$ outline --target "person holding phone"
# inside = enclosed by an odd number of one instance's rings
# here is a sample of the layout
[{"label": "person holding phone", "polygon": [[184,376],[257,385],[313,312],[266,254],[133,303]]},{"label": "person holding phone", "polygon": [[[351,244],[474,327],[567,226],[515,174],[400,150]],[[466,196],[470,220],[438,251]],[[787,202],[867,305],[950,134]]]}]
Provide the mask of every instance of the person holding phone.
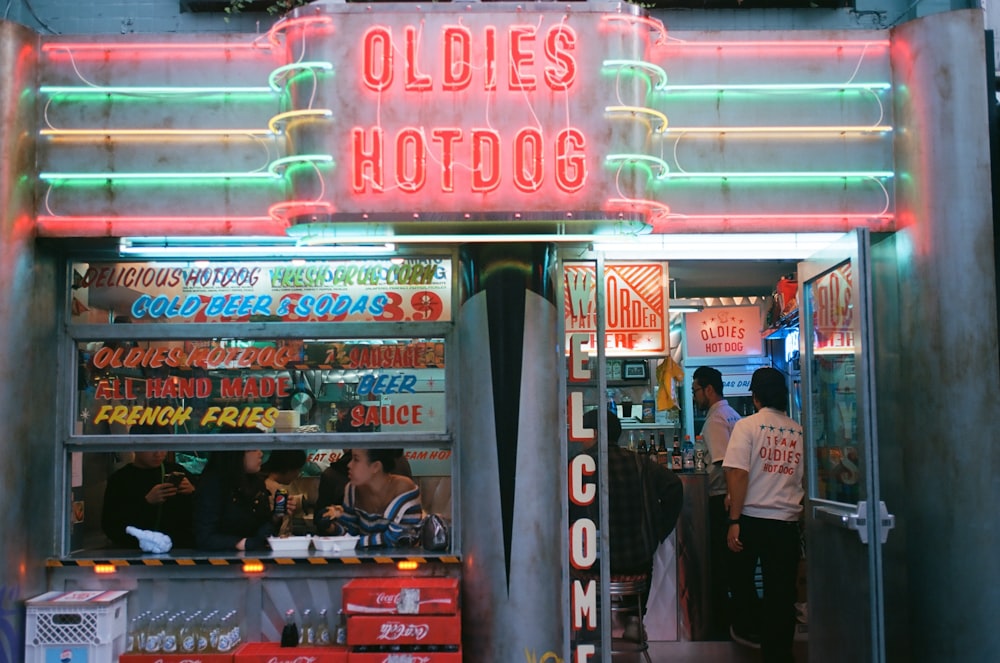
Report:
[{"label": "person holding phone", "polygon": [[[171,537],[174,548],[192,548],[194,541],[192,522],[195,487],[182,465],[166,461],[167,452],[143,450],[134,452],[132,461],[109,476],[105,490],[101,522],[102,530],[115,547],[139,549],[139,541],[125,531],[128,526],[164,533]],[[137,425],[130,428],[129,435],[169,434],[170,430],[162,427]]]}]

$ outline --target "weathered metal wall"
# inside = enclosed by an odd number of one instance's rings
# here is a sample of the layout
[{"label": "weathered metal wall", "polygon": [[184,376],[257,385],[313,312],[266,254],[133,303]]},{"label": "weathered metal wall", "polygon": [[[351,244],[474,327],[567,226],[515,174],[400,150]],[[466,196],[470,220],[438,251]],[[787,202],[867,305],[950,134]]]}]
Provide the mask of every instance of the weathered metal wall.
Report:
[{"label": "weathered metal wall", "polygon": [[887,660],[970,661],[994,659],[1000,647],[1000,630],[989,626],[987,616],[1000,612],[1000,570],[996,552],[1000,523],[994,508],[1000,501],[999,463],[1000,397],[987,108],[985,53],[981,10],[939,14],[903,25],[893,32],[892,61],[896,91],[895,113],[899,127],[896,144],[898,218],[902,228],[893,238],[898,274],[885,281],[898,289],[887,292],[876,271],[876,334],[880,326],[899,328],[899,337],[880,347],[879,432],[883,463],[896,478],[883,487],[884,499],[897,518],[897,527],[888,536],[885,614],[888,628]]},{"label": "weathered metal wall", "polygon": [[55,493],[53,443],[55,433],[52,412],[56,402],[54,320],[56,305],[53,261],[36,253],[33,217],[33,177],[35,153],[35,87],[38,35],[21,27],[0,20],[0,126],[0,422],[4,422],[0,440],[0,558],[0,660],[13,661],[22,659],[23,609],[18,602],[44,589],[44,559],[50,551],[57,522],[53,497]]}]

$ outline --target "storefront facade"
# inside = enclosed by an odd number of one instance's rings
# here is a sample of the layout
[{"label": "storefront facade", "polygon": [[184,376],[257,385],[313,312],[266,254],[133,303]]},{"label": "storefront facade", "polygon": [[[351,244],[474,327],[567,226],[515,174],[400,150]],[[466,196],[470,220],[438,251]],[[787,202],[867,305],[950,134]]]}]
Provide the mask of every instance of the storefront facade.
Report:
[{"label": "storefront facade", "polygon": [[[908,615],[885,631],[885,655],[972,660],[996,648],[997,635],[937,606],[973,600],[976,615],[993,614],[996,599],[978,588],[990,585],[996,519],[973,528],[944,524],[999,497],[989,470],[998,415],[997,326],[982,16],[974,10],[936,14],[887,31],[679,32],[634,7],[593,3],[562,5],[390,5],[375,13],[365,6],[318,3],[297,11],[265,35],[131,35],[127,40],[39,35],[13,24],[3,23],[4,114],[3,239],[4,410],[7,484],[32,486],[2,493],[4,590],[16,599],[82,582],[72,558],[72,454],[125,448],[113,429],[90,431],[102,414],[65,385],[78,378],[78,358],[90,342],[211,340],[326,341],[324,359],[335,344],[374,338],[442,346],[443,366],[398,365],[408,371],[442,370],[444,385],[433,422],[343,443],[406,440],[407,449],[449,450],[457,546],[439,563],[447,575],[461,566],[467,612],[465,648],[472,660],[511,660],[527,651],[574,661],[567,637],[573,623],[566,511],[566,478],[566,416],[563,369],[557,247],[635,247],[637,257],[673,236],[868,231],[886,239],[870,282],[876,303],[875,338],[880,464],[899,467],[882,486],[897,520],[885,551],[886,591],[879,601],[886,613]],[[391,265],[393,254],[414,268],[434,259],[447,266],[446,287],[411,283],[397,292],[400,318],[372,302],[392,288],[355,284],[354,307],[343,312],[298,281],[273,276],[297,243],[305,247],[343,246],[344,264],[324,254],[324,269]],[[272,288],[240,292],[221,283],[187,283],[175,293],[150,292],[146,300],[119,292],[122,265],[160,259],[138,252],[166,247],[184,270],[198,269],[199,243],[217,245],[257,237]],[[208,265],[223,279],[247,266],[217,261]],[[295,389],[290,371],[287,384],[269,375],[254,388]],[[122,576],[153,583],[158,576],[127,564]],[[197,433],[171,448],[211,450]],[[260,442],[269,448],[302,440],[273,433]],[[74,296],[101,283],[105,303]],[[92,265],[108,266],[104,276],[79,284]],[[105,400],[129,400],[124,380]],[[133,319],[125,332],[111,323],[122,314]],[[299,305],[281,307],[283,286]]]}]

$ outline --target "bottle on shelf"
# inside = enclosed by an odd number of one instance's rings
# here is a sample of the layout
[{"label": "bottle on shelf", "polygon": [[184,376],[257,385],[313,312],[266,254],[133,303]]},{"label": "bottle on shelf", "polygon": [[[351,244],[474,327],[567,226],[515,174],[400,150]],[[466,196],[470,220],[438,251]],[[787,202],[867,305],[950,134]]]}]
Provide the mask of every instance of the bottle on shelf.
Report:
[{"label": "bottle on shelf", "polygon": [[635,435],[634,431],[630,430],[628,438],[628,448],[631,452],[636,450],[635,443]]},{"label": "bottle on shelf", "polygon": [[315,632],[315,644],[321,646],[328,646],[332,644],[329,622],[328,610],[324,608],[320,610],[316,623]]},{"label": "bottle on shelf", "polygon": [[642,396],[642,421],[645,423],[653,423],[655,420],[655,402],[652,393],[649,389],[646,389]]},{"label": "bottle on shelf", "polygon": [[198,632],[197,649],[197,653],[208,653],[212,651],[210,637],[214,615],[214,611],[210,611],[200,616]]},{"label": "bottle on shelf", "polygon": [[339,420],[339,410],[336,403],[331,403],[329,410],[329,414],[325,426],[326,432],[336,432]]},{"label": "bottle on shelf", "polygon": [[335,635],[335,643],[339,645],[345,645],[347,636],[347,625],[346,616],[343,610],[338,610],[338,622]]},{"label": "bottle on shelf", "polygon": [[299,643],[299,630],[296,621],[296,614],[294,609],[288,609],[285,614],[285,623],[281,634],[280,647],[296,647]]},{"label": "bottle on shelf", "polygon": [[658,463],[658,454],[656,444],[655,437],[652,431],[649,433],[648,446],[648,456],[650,461],[654,463]]},{"label": "bottle on shelf", "polygon": [[149,619],[144,637],[143,650],[146,654],[156,654],[161,652],[163,633],[166,623],[166,613],[161,613]]},{"label": "bottle on shelf", "polygon": [[692,472],[694,471],[694,446],[689,435],[685,435],[684,442],[682,446],[682,463],[683,471]]},{"label": "bottle on shelf", "polygon": [[299,644],[306,646],[313,646],[315,643],[315,626],[313,622],[312,611],[307,607],[302,614],[302,625],[299,636]]},{"label": "bottle on shelf", "polygon": [[175,654],[178,650],[178,637],[180,626],[177,615],[170,615],[167,620],[162,633],[160,651],[165,654]]},{"label": "bottle on shelf", "polygon": [[678,435],[674,436],[671,458],[671,469],[676,472],[682,471],[682,458],[680,444]]},{"label": "bottle on shelf", "polygon": [[659,439],[657,447],[657,463],[664,466],[670,466],[670,457],[665,442],[665,435],[662,430],[659,434]]},{"label": "bottle on shelf", "polygon": [[707,470],[706,460],[707,456],[707,447],[702,435],[697,435],[695,439],[694,452],[694,471],[698,473],[705,473]]},{"label": "bottle on shelf", "polygon": [[606,389],[606,397],[608,410],[616,414],[617,416],[617,406],[614,397],[614,391],[611,389]]},{"label": "bottle on shelf", "polygon": [[640,432],[639,439],[639,445],[637,451],[640,455],[648,455],[648,449],[645,438]]},{"label": "bottle on shelf", "polygon": [[196,653],[198,645],[198,637],[199,615],[197,612],[186,616],[179,632],[178,643],[178,651],[181,653]]}]

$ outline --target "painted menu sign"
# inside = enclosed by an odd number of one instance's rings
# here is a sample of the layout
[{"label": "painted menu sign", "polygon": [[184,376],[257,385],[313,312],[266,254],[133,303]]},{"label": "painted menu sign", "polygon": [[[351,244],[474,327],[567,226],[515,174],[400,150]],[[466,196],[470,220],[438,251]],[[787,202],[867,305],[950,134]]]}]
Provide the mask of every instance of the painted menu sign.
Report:
[{"label": "painted menu sign", "polygon": [[389,339],[349,341],[288,339],[242,341],[230,339],[188,340],[81,342],[78,346],[79,421],[82,434],[102,434],[141,425],[165,427],[176,433],[196,433],[232,429],[248,432],[362,432],[371,431],[442,432],[445,428],[444,339]]},{"label": "painted menu sign", "polygon": [[[666,319],[667,304],[667,264],[660,262],[630,262],[626,263],[606,263],[604,269],[605,295],[605,332],[606,351],[609,356],[620,355],[666,354],[669,350],[668,326]],[[564,288],[566,347],[572,334],[585,334],[588,338],[581,349],[586,352],[596,353],[596,331],[597,317],[595,267],[593,262],[569,263],[564,264]]]},{"label": "painted menu sign", "polygon": [[446,258],[390,258],[375,260],[253,262],[128,262],[75,264],[71,314],[73,323],[106,323],[109,311],[134,323],[272,322],[438,322],[451,320],[451,261]]},{"label": "painted menu sign", "polygon": [[715,358],[759,356],[763,354],[763,343],[761,333],[761,312],[757,306],[740,306],[738,307],[710,307],[698,312],[686,313],[684,320],[685,335],[687,346],[687,357],[696,358]]}]

